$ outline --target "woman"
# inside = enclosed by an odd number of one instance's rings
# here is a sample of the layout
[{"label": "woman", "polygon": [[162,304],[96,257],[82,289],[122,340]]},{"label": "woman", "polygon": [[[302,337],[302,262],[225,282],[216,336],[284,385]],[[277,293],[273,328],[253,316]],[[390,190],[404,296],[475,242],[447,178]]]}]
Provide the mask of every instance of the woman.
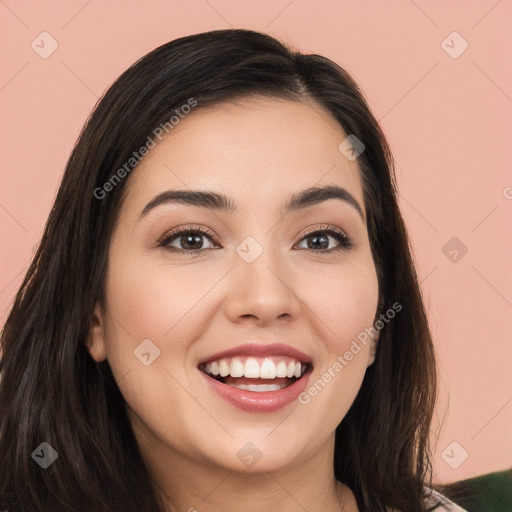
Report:
[{"label": "woman", "polygon": [[159,47],[131,66],[108,90],[91,115],[71,155],[40,246],[18,294],[2,334],[2,376],[0,386],[0,491],[5,507],[12,511],[230,511],[397,511],[458,510],[432,489],[429,436],[436,391],[435,356],[404,224],[398,206],[391,154],[381,131],[356,84],[345,71],[324,56],[296,53],[267,35],[245,30],[222,30],[182,38]]}]

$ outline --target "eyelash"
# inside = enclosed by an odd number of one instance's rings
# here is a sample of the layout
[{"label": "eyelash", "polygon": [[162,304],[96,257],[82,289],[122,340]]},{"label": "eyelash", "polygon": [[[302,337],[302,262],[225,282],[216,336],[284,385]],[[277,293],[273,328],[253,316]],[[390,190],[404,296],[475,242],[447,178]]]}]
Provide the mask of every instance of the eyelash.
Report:
[{"label": "eyelash", "polygon": [[[193,250],[181,249],[167,246],[174,239],[187,234],[198,234],[210,238],[216,245],[220,245],[212,232],[199,226],[188,226],[188,227],[171,231],[162,237],[158,243],[158,247],[162,247],[170,252],[188,254],[198,254],[209,249],[199,249]],[[325,250],[305,249],[307,251],[315,253],[330,253],[342,250],[348,250],[352,248],[354,244],[351,238],[347,236],[345,232],[340,229],[332,226],[321,227],[302,236],[299,242],[313,235],[324,234],[328,234],[335,238],[340,243],[339,247]]]}]

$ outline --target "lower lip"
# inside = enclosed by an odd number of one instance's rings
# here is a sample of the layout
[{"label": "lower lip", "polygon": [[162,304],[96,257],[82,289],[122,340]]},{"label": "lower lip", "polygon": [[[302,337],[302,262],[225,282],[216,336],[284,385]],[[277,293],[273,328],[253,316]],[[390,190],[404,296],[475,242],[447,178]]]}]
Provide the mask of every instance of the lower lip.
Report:
[{"label": "lower lip", "polygon": [[294,402],[306,387],[311,372],[307,371],[302,377],[286,387],[275,391],[258,392],[243,390],[223,383],[210,377],[200,370],[198,370],[217,395],[224,399],[232,405],[246,412],[274,412],[279,410]]}]

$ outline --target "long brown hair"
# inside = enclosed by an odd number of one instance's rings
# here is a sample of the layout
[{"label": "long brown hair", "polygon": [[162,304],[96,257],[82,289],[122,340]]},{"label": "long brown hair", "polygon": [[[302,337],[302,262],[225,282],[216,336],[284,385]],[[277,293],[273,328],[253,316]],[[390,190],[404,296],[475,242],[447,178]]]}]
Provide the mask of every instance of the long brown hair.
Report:
[{"label": "long brown hair", "polygon": [[[132,65],[108,89],[91,114],[71,154],[40,245],[21,286],[1,334],[0,427],[0,505],[15,511],[55,512],[60,511],[132,512],[165,510],[155,492],[124,409],[124,401],[107,362],[95,363],[86,348],[95,301],[102,298],[110,238],[129,175],[99,199],[97,190],[105,185],[159,126],[167,122],[177,109],[194,97],[197,108],[250,95],[262,95],[298,101],[308,97],[327,109],[347,134],[353,134],[366,145],[358,160],[362,180],[370,245],[378,276],[380,314],[397,301],[403,308],[381,331],[375,362],[369,368],[354,403],[336,430],[333,470],[336,478],[352,488],[360,509],[375,512],[390,510],[425,512],[424,486],[431,483],[429,436],[436,392],[436,367],[433,346],[406,230],[398,206],[392,156],[383,134],[356,83],[343,68],[321,55],[307,55],[294,51],[268,35],[248,30],[218,30],[177,39],[157,48]],[[56,448],[59,458],[45,471],[30,456],[43,441]]]}]

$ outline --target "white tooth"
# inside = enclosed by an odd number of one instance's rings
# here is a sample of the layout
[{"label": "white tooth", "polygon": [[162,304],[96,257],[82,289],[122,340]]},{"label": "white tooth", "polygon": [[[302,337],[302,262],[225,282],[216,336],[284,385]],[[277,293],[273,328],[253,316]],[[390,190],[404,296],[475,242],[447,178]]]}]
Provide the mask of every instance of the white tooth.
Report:
[{"label": "white tooth", "polygon": [[276,378],[276,367],[274,362],[270,359],[266,359],[262,364],[260,370],[260,378],[263,379],[272,379]]},{"label": "white tooth", "polygon": [[241,377],[244,375],[244,364],[238,359],[233,359],[230,366],[230,371],[229,373],[231,376],[236,378]]},{"label": "white tooth", "polygon": [[259,378],[260,376],[260,367],[256,359],[252,358],[248,358],[245,363],[244,368],[244,376],[247,378]]},{"label": "white tooth", "polygon": [[232,387],[239,388],[237,389],[247,390],[247,385],[243,384],[238,384],[230,383],[232,384],[228,384]]},{"label": "white tooth", "polygon": [[247,386],[247,390],[251,391],[262,392],[272,391],[276,391],[281,389],[281,386],[276,384],[269,384],[267,385],[249,385]]},{"label": "white tooth", "polygon": [[207,363],[204,368],[205,372],[209,374],[211,374],[211,365],[208,363]]},{"label": "white tooth", "polygon": [[216,362],[212,362],[211,365],[211,373],[216,376],[219,375],[219,364]]},{"label": "white tooth", "polygon": [[250,385],[230,383],[229,386],[244,390],[255,391],[255,392],[276,391],[282,389],[287,386],[286,384],[280,385],[275,384],[261,385]]},{"label": "white tooth", "polygon": [[294,376],[295,368],[295,364],[294,362],[290,362],[288,365],[287,372],[287,376],[288,378],[292,378]]},{"label": "white tooth", "polygon": [[226,360],[222,359],[220,362],[219,367],[220,376],[222,377],[226,377],[230,372],[230,368]]},{"label": "white tooth", "polygon": [[287,366],[285,362],[283,361],[282,361],[278,363],[276,367],[276,375],[278,378],[282,378],[287,377]]},{"label": "white tooth", "polygon": [[294,375],[297,379],[298,378],[301,376],[301,363],[299,362],[295,364],[295,368]]}]

